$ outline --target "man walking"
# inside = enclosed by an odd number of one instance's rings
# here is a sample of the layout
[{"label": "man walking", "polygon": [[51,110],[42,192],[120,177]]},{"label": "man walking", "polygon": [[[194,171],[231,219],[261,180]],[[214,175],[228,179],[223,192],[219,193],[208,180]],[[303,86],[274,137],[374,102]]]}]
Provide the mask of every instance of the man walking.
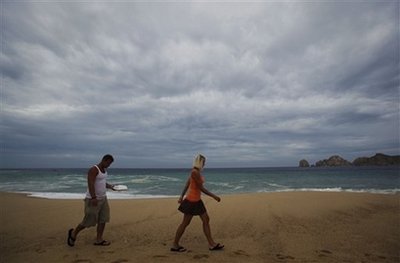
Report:
[{"label": "man walking", "polygon": [[94,245],[103,246],[111,245],[109,241],[103,239],[103,233],[107,222],[109,222],[110,216],[110,212],[106,192],[107,188],[114,190],[114,186],[106,182],[107,176],[107,169],[115,159],[110,155],[108,154],[104,156],[99,164],[95,165],[89,169],[87,177],[88,188],[86,193],[84,213],[84,217],[81,223],[74,229],[71,228],[68,232],[67,244],[71,247],[75,245],[75,242],[78,235],[83,229],[98,225],[97,226],[97,238]]}]

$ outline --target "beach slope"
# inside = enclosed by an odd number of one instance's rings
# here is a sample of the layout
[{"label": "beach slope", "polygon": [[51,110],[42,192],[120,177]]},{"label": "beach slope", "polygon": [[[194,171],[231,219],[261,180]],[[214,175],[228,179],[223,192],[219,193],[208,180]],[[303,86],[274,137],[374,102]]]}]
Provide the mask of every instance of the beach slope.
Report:
[{"label": "beach slope", "polygon": [[223,243],[226,247],[224,251],[213,252],[209,251],[202,230],[201,220],[195,217],[183,236],[181,244],[189,250],[183,253],[174,253],[169,250],[182,215],[177,209],[177,199],[119,200],[110,200],[111,212],[111,221],[106,227],[105,238],[113,243],[107,247],[93,246],[96,230],[92,228],[84,230],[80,235],[74,247],[68,247],[66,241],[68,229],[76,226],[83,217],[83,200],[52,200],[31,198],[18,194],[0,193],[1,216],[0,221],[0,262],[181,262],[400,262],[400,216],[399,195],[387,195],[356,193],[296,192],[233,195],[222,196],[222,201],[218,203],[207,197],[203,197],[211,219],[210,223],[215,241]]}]

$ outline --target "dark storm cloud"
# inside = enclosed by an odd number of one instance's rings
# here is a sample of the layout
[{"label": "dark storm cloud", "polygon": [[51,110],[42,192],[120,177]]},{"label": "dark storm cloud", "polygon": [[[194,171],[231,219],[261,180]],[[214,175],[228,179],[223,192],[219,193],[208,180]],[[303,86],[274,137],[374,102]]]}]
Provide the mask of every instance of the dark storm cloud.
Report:
[{"label": "dark storm cloud", "polygon": [[1,167],[86,167],[105,153],[115,154],[118,167],[187,167],[195,153],[201,152],[208,156],[210,166],[267,166],[296,165],[299,159],[306,158],[313,162],[337,153],[348,159],[380,152],[398,155],[399,143],[399,83],[398,64],[399,53],[398,2],[377,3],[357,2],[223,3],[139,2],[94,3],[4,2],[2,14],[2,29],[3,43],[1,53],[2,90],[1,133],[2,156]]}]

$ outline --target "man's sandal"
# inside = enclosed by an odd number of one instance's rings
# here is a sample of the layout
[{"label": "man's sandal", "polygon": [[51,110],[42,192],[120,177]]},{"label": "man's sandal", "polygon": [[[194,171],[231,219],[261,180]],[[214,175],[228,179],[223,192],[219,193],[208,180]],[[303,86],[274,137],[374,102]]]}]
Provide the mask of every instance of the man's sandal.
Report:
[{"label": "man's sandal", "polygon": [[73,238],[72,237],[72,233],[74,229],[71,229],[68,231],[67,244],[72,247],[75,245],[75,241],[77,241]]}]

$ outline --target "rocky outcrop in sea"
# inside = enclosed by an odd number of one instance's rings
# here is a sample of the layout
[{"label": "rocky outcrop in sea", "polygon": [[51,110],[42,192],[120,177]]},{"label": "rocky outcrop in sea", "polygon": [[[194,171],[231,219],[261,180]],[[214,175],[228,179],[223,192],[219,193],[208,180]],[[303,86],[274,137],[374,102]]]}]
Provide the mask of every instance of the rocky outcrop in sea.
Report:
[{"label": "rocky outcrop in sea", "polygon": [[317,162],[316,162],[315,166],[318,167],[328,167],[345,166],[349,166],[353,165],[348,161],[338,155],[334,155],[327,159],[321,160]]},{"label": "rocky outcrop in sea", "polygon": [[[357,158],[352,162],[350,162],[338,155],[333,155],[327,159],[321,160],[316,162],[315,165],[310,165],[317,167],[332,167],[355,166],[383,166],[396,165],[400,165],[400,155],[393,156],[387,155],[380,153],[378,153],[371,157],[361,157]],[[304,159],[299,162],[299,167],[310,167],[309,162]]]},{"label": "rocky outcrop in sea", "polygon": [[303,159],[304,160],[300,160],[299,163],[299,167],[310,167],[310,165],[307,160]]},{"label": "rocky outcrop in sea", "polygon": [[353,161],[353,165],[356,166],[381,166],[396,165],[400,165],[400,157],[399,155],[395,156],[391,156],[380,153],[377,153],[377,154],[371,157],[361,157],[357,158]]}]

